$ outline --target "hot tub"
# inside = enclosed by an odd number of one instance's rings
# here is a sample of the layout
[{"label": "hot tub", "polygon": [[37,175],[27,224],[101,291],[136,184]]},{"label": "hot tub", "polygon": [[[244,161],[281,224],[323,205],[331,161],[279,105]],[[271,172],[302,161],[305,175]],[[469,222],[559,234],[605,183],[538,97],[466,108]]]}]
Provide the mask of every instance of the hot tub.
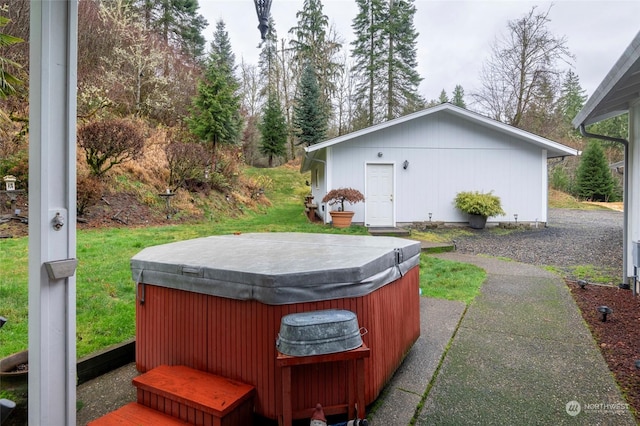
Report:
[{"label": "hot tub", "polygon": [[[138,283],[136,309],[136,365],[141,373],[163,364],[189,366],[253,385],[256,390],[256,414],[275,420],[282,405],[280,376],[276,366],[276,341],[283,316],[293,313],[330,309],[343,309],[355,312],[360,326],[368,331],[361,338],[370,349],[370,357],[365,359],[365,402],[373,403],[420,334],[419,305],[419,242],[400,238],[296,233],[262,233],[207,237],[146,248],[131,259],[132,277]],[[338,405],[346,400],[346,368],[336,363],[297,367],[292,379],[293,410],[300,410],[320,403],[324,406]]]}]

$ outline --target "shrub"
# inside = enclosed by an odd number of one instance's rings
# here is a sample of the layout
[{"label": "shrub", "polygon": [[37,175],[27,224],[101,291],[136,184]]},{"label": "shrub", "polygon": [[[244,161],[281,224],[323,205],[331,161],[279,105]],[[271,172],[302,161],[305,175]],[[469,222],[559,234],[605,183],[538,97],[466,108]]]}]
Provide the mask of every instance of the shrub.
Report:
[{"label": "shrub", "polygon": [[77,186],[77,215],[81,216],[86,213],[88,208],[94,206],[102,197],[104,189],[104,186],[100,180],[95,177],[87,176],[78,177]]},{"label": "shrub", "polygon": [[215,171],[210,173],[209,177],[209,181],[212,188],[216,189],[217,191],[225,193],[231,190],[233,186],[228,177],[217,171]]},{"label": "shrub", "polygon": [[86,124],[78,130],[78,144],[85,152],[85,157],[93,175],[99,177],[115,165],[129,160],[138,158],[142,153],[144,146],[144,136],[137,126],[125,119],[112,119],[110,120],[96,121]]},{"label": "shrub", "polygon": [[11,175],[15,176],[17,180],[16,187],[18,189],[28,189],[29,168],[28,153],[28,149],[25,148],[18,151],[14,154],[0,159],[0,183],[3,176],[7,175]]},{"label": "shrub", "polygon": [[505,213],[501,206],[501,202],[500,198],[492,193],[492,191],[488,193],[481,193],[477,191],[472,192],[468,191],[466,192],[459,192],[456,196],[454,200],[455,207],[465,213],[489,217],[493,216],[504,215]]},{"label": "shrub", "polygon": [[273,189],[274,185],[274,182],[272,178],[266,175],[259,175],[255,177],[250,177],[244,181],[244,185],[248,192],[249,192],[252,199],[258,198],[266,191]]},{"label": "shrub", "polygon": [[174,191],[180,187],[185,187],[187,180],[192,184],[195,182],[202,182],[204,178],[204,171],[207,160],[207,155],[206,151],[202,145],[194,143],[171,142],[165,149],[170,172],[169,181],[169,186]]},{"label": "shrub", "polygon": [[554,189],[567,193],[571,193],[572,186],[570,178],[568,174],[564,168],[559,166],[555,167],[551,173],[550,186]]}]

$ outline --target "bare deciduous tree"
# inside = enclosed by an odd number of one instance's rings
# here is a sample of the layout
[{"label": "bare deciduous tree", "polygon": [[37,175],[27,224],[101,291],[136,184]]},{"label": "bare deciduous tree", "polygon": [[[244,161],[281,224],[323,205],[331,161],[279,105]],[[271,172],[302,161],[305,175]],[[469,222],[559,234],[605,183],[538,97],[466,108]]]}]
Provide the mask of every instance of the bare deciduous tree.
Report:
[{"label": "bare deciduous tree", "polygon": [[558,65],[563,62],[568,65],[573,58],[566,44],[566,37],[556,37],[548,28],[550,8],[545,12],[539,13],[535,6],[521,19],[509,21],[507,34],[502,39],[496,39],[492,48],[492,55],[485,63],[481,72],[481,89],[472,96],[482,108],[495,119],[517,127],[523,123],[531,107],[535,105],[539,108],[541,103],[549,102],[549,91],[555,94],[554,101],[559,93],[563,71]]},{"label": "bare deciduous tree", "polygon": [[242,107],[249,116],[254,116],[259,114],[265,102],[264,92],[261,90],[264,84],[263,78],[264,76],[260,74],[260,70],[257,66],[247,63],[243,60],[240,65],[240,72],[241,76],[240,81],[241,91],[240,89]]},{"label": "bare deciduous tree", "polygon": [[354,101],[355,97],[355,85],[354,76],[351,72],[351,65],[349,61],[348,53],[344,52],[341,61],[342,66],[337,83],[337,89],[333,100],[335,113],[328,133],[330,137],[339,136],[350,132],[354,129],[352,125],[355,107]]}]

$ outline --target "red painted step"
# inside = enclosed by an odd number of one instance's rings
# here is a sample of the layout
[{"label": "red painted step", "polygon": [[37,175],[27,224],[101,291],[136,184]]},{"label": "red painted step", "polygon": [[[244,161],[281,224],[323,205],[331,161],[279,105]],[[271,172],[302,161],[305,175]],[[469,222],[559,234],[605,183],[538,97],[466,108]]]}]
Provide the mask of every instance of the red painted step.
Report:
[{"label": "red painted step", "polygon": [[180,420],[134,402],[132,402],[100,418],[88,423],[88,426],[124,426],[128,425],[143,426],[155,426],[159,425],[168,426],[183,426],[189,424]]},{"label": "red painted step", "polygon": [[244,426],[252,423],[254,387],[247,384],[183,366],[173,366],[161,365],[133,379],[133,384],[137,387],[138,403],[193,424],[206,425]]}]

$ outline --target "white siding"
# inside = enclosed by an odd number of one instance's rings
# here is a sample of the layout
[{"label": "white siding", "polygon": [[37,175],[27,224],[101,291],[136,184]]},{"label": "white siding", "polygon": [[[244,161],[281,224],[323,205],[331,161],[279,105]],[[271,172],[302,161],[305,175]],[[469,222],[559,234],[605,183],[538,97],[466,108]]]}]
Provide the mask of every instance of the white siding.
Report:
[{"label": "white siding", "polygon": [[[329,189],[336,187],[353,187],[363,190],[365,186],[365,163],[390,163],[395,165],[396,175],[396,192],[394,197],[397,223],[407,223],[428,220],[431,211],[433,221],[466,222],[466,217],[453,207],[453,199],[458,191],[492,191],[502,199],[505,216],[490,218],[489,221],[513,221],[516,213],[520,222],[546,221],[546,168],[546,160],[541,149],[529,143],[445,112],[441,112],[362,136],[328,148],[330,161]],[[362,223],[364,219],[364,206],[360,203],[351,207],[355,211],[354,222]],[[410,163],[406,170],[401,166],[406,159]]]},{"label": "white siding", "polygon": [[310,169],[310,191],[314,198],[314,203],[318,205],[317,213],[321,218],[325,217],[323,208],[322,207],[322,199],[327,192],[326,175],[325,176],[326,164],[326,156],[324,150],[318,154],[317,157]]}]

